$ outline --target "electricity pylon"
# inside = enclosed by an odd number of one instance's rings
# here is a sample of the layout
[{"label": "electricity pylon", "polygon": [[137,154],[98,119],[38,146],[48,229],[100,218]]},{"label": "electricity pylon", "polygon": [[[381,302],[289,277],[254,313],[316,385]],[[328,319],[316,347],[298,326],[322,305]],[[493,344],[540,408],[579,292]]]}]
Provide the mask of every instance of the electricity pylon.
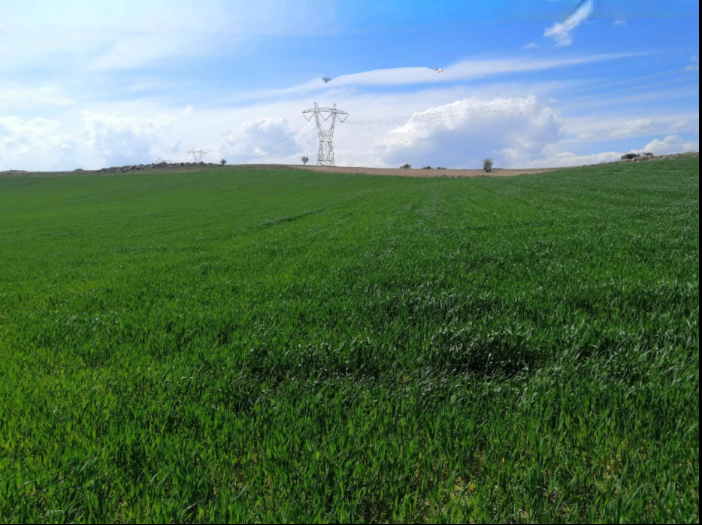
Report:
[{"label": "electricity pylon", "polygon": [[208,153],[208,152],[201,149],[199,150],[194,150],[194,149],[186,153],[193,155],[193,158],[194,162],[200,162]]},{"label": "electricity pylon", "polygon": [[[319,138],[318,166],[335,166],[335,156],[333,146],[333,138],[335,126],[337,120],[342,123],[349,117],[348,113],[336,109],[336,104],[331,108],[320,108],[316,102],[314,108],[303,112],[303,116],[309,121],[314,117],[316,122]],[[330,122],[328,129],[325,129],[323,122]]]}]

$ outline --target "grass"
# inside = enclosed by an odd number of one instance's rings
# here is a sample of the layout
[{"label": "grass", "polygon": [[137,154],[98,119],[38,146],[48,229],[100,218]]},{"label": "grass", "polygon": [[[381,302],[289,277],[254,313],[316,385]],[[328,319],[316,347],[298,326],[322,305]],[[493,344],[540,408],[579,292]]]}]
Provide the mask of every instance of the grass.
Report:
[{"label": "grass", "polygon": [[566,172],[497,179],[407,179],[259,169],[222,169],[198,173],[0,179],[0,522],[531,522],[699,522],[699,168],[697,156],[670,161],[585,168]]}]

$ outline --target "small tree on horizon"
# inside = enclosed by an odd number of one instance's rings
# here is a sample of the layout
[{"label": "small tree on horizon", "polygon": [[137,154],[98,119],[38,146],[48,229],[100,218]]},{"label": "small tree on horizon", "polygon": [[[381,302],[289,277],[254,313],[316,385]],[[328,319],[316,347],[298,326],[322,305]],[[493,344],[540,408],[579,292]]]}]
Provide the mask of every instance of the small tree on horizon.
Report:
[{"label": "small tree on horizon", "polygon": [[493,164],[493,160],[488,158],[484,160],[484,163],[483,168],[486,173],[488,173],[492,172],[494,163]]},{"label": "small tree on horizon", "polygon": [[303,164],[304,165],[305,165],[309,162],[309,158],[306,156],[302,156],[301,159],[300,159]]},{"label": "small tree on horizon", "polygon": [[227,160],[225,159],[221,159],[220,164],[223,166],[227,164]]}]

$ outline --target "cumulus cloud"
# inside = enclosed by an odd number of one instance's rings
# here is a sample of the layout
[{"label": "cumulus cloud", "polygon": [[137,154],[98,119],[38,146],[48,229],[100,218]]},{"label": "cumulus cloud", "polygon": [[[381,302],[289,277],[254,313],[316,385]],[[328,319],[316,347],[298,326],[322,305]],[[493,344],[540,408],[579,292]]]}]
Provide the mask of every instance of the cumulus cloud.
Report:
[{"label": "cumulus cloud", "polygon": [[225,134],[217,147],[219,154],[231,162],[238,163],[272,162],[296,161],[303,151],[302,147],[308,142],[317,140],[316,127],[311,123],[305,126],[303,130],[293,128],[286,118],[269,118],[265,117],[245,122],[236,131]]},{"label": "cumulus cloud", "polygon": [[573,38],[572,33],[578,26],[588,19],[594,10],[594,0],[583,0],[579,5],[576,11],[565,21],[560,23],[556,23],[545,31],[544,36],[554,39],[558,46],[570,46],[573,42]]},{"label": "cumulus cloud", "polygon": [[648,144],[642,149],[636,152],[651,152],[658,155],[693,152],[699,152],[699,140],[695,141],[687,140],[677,135],[670,135],[662,139],[655,139]]},{"label": "cumulus cloud", "polygon": [[539,158],[515,162],[507,167],[515,169],[523,169],[553,167],[573,167],[605,163],[618,161],[621,157],[621,153],[615,152],[607,152],[585,155],[580,155],[570,152],[561,151],[556,144],[551,144],[544,147]]},{"label": "cumulus cloud", "polygon": [[[681,145],[661,138],[700,132],[698,113],[692,111],[669,114],[637,110],[622,114],[616,111],[604,116],[590,111],[565,117],[549,105],[546,96],[512,97],[515,92],[548,92],[553,86],[492,85],[486,86],[455,86],[412,91],[389,90],[385,93],[360,93],[350,89],[335,91],[334,101],[350,113],[352,120],[392,118],[401,115],[415,115],[394,125],[339,125],[336,132],[335,149],[339,165],[395,167],[408,162],[416,166],[479,167],[483,158],[490,156],[502,167],[560,166],[594,163],[615,159],[620,140],[642,137],[640,146],[657,136],[662,142],[651,147],[672,149]],[[314,159],[318,142],[315,123],[306,124],[301,112],[313,103],[291,97],[259,104],[228,108],[198,105],[194,109],[184,100],[172,106],[143,102],[115,104],[87,114],[70,105],[57,120],[4,117],[0,126],[0,169],[67,170],[78,167],[89,169],[128,164],[146,163],[161,159],[188,160],[187,150],[202,148],[210,152],[206,160],[225,158],[231,163],[294,163],[304,154]],[[583,156],[568,151],[597,153]]]},{"label": "cumulus cloud", "polygon": [[548,144],[544,146],[539,157],[514,163],[507,167],[518,169],[523,169],[547,167],[572,167],[613,162],[619,161],[624,153],[636,153],[651,152],[657,155],[661,155],[699,151],[699,141],[689,141],[677,135],[673,135],[660,139],[656,139],[650,142],[644,147],[640,149],[632,149],[628,151],[611,151],[584,155],[580,155],[562,150],[560,144]]},{"label": "cumulus cloud", "polygon": [[172,126],[175,120],[171,115],[164,114],[151,118],[139,118],[116,114],[105,114],[89,112],[84,115],[83,121],[84,125],[80,135],[91,152],[103,165],[122,165],[152,162],[157,157],[161,157],[177,151],[179,145],[177,141],[168,146],[167,132]]},{"label": "cumulus cloud", "polygon": [[[427,163],[449,167],[463,167],[478,166],[484,157],[494,157],[497,162],[513,162],[516,158],[528,157],[541,150],[545,144],[558,141],[562,135],[560,118],[557,112],[541,103],[534,96],[520,99],[481,100],[473,98],[462,100],[415,114],[407,123],[394,129],[377,140],[371,154],[377,164],[385,166],[396,166],[406,163],[417,165]],[[488,106],[504,108],[506,104],[510,111],[488,111],[473,109]]]},{"label": "cumulus cloud", "polygon": [[26,120],[14,116],[0,118],[0,170],[11,169],[20,169],[40,171],[49,170],[69,170],[79,167],[92,169],[113,165],[148,163],[179,151],[180,143],[172,136],[173,118],[165,114],[150,118],[139,118],[116,114],[106,114],[87,112],[82,115],[79,131],[69,131],[62,121],[37,118]]},{"label": "cumulus cloud", "polygon": [[12,116],[0,118],[0,170],[18,169],[33,170],[57,170],[74,163],[75,141],[70,135],[62,132],[62,127],[59,121],[40,118],[25,120]]}]

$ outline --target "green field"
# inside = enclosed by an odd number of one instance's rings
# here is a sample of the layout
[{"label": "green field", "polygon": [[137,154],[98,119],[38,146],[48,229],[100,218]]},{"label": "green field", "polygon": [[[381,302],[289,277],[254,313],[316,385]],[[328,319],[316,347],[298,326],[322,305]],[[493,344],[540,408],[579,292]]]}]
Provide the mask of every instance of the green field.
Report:
[{"label": "green field", "polygon": [[465,522],[699,522],[699,160],[692,155],[678,160],[596,167],[510,178],[424,179],[339,175],[290,170],[236,169],[142,175],[0,178],[0,522]]}]

